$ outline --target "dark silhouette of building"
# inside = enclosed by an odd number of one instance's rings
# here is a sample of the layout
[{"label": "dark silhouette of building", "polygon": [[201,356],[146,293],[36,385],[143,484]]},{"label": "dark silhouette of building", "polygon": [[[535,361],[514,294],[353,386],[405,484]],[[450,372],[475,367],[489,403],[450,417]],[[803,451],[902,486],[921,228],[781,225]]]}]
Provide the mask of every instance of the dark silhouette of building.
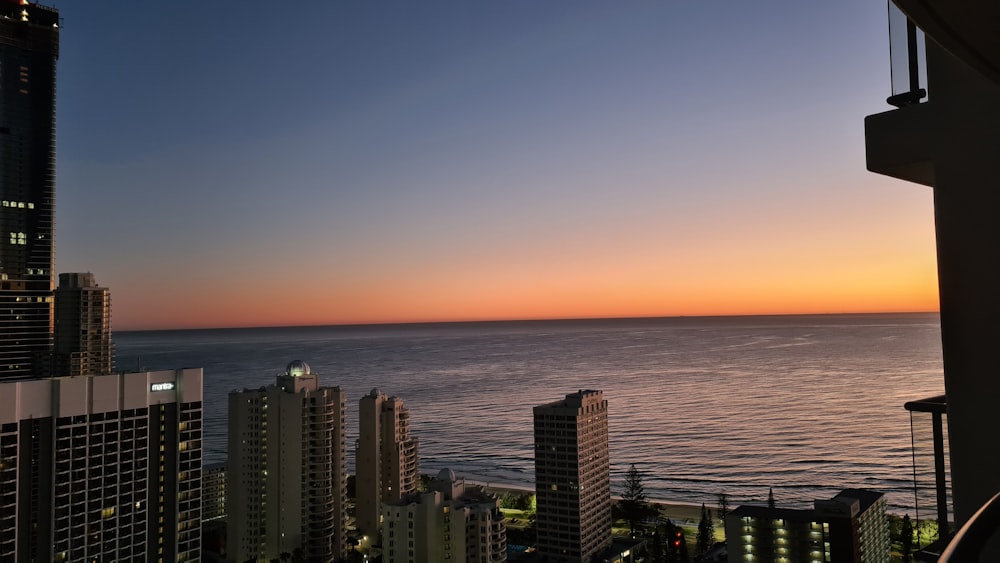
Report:
[{"label": "dark silhouette of building", "polygon": [[787,561],[806,563],[887,563],[890,559],[890,540],[884,495],[875,491],[846,489],[829,500],[816,500],[813,509],[792,509],[763,506],[741,506],[729,513],[725,521],[729,562],[755,561],[760,563]]},{"label": "dark silhouette of building", "polygon": [[[1000,443],[991,435],[1000,417],[996,405],[1000,395],[1000,379],[996,375],[996,343],[1000,337],[1000,291],[1000,261],[996,259],[1000,236],[1000,114],[1000,34],[995,30],[1000,8],[996,2],[967,3],[936,0],[894,0],[890,5],[890,45],[899,46],[891,50],[893,92],[887,101],[897,108],[865,117],[867,165],[871,171],[933,188],[948,439],[955,522],[960,526],[1000,489]],[[1000,548],[993,548],[985,559],[1000,560]]]},{"label": "dark silhouette of building", "polygon": [[54,376],[103,375],[113,373],[114,367],[113,346],[111,336],[110,292],[107,288],[99,287],[91,273],[64,273],[59,275],[59,284],[55,295]]},{"label": "dark silhouette of building", "polygon": [[608,444],[608,404],[601,391],[582,390],[568,395],[563,400],[533,407],[534,422],[537,548],[552,563],[588,563],[596,560],[595,556],[612,544],[611,523],[610,468]]},{"label": "dark silhouette of building", "polygon": [[0,0],[0,380],[42,375],[52,344],[55,162],[55,76],[59,34],[58,12],[51,8],[9,0]]}]

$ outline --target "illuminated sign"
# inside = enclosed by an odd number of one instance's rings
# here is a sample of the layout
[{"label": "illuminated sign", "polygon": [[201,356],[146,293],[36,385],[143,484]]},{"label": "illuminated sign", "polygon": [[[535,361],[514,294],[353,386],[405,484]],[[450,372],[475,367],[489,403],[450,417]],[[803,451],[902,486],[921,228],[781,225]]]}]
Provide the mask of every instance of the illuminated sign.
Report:
[{"label": "illuminated sign", "polygon": [[162,383],[154,383],[150,385],[150,391],[153,392],[160,391],[175,390],[175,382],[164,382]]}]

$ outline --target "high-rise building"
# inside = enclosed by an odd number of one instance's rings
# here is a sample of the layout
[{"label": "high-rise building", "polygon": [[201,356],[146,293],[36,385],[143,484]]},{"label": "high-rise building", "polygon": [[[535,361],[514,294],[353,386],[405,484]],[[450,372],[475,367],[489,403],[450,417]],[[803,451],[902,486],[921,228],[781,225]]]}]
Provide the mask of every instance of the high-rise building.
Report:
[{"label": "high-rise building", "polygon": [[59,285],[55,292],[54,368],[52,375],[59,376],[102,375],[114,372],[113,346],[111,336],[110,292],[107,288],[99,287],[91,273],[64,273],[59,275]]},{"label": "high-rise building", "polygon": [[199,368],[181,370],[80,377],[66,377],[0,382],[0,561],[137,561],[168,562],[197,560],[200,554],[200,502],[202,434],[202,372]]},{"label": "high-rise building", "polygon": [[380,527],[380,518],[382,503],[396,501],[417,490],[419,485],[418,440],[410,436],[409,428],[410,415],[402,400],[396,397],[388,397],[375,389],[359,401],[359,438],[356,445],[356,502],[357,528],[364,535],[378,538]]},{"label": "high-rise building", "polygon": [[383,524],[381,533],[382,555],[384,563],[436,563],[446,561],[457,563],[506,563],[506,523],[496,498],[478,489],[467,489],[463,480],[457,478],[452,470],[444,469],[429,483],[428,492],[409,494],[398,500],[384,503],[382,509]]},{"label": "high-rise building", "polygon": [[808,563],[888,563],[890,559],[889,523],[886,516],[886,502],[882,493],[867,490],[847,489],[828,500],[816,500],[813,509],[791,509],[762,506],[741,506],[729,513],[725,519],[726,535],[728,542],[728,559],[731,563],[753,561],[762,563],[788,561]]},{"label": "high-rise building", "polygon": [[59,19],[57,10],[21,1],[1,0],[0,5],[0,381],[42,375],[42,363],[49,356],[52,340],[55,162],[55,83],[59,36]]},{"label": "high-rise building", "polygon": [[203,466],[201,491],[202,499],[202,522],[224,519],[226,515],[225,503],[226,497],[226,483],[227,465],[224,461],[220,463],[207,464]]},{"label": "high-rise building", "polygon": [[612,544],[611,523],[610,468],[608,450],[608,407],[602,391],[580,390],[559,401],[534,407],[534,414],[537,547],[553,563],[590,563],[595,555]]},{"label": "high-rise building", "polygon": [[318,377],[304,361],[292,361],[272,386],[231,392],[229,396],[229,453],[226,483],[226,507],[228,527],[227,552],[234,561],[279,559],[282,553],[299,554],[309,561],[331,561],[344,554],[346,543],[345,497],[346,489],[345,425],[346,395],[339,387],[320,387]]}]

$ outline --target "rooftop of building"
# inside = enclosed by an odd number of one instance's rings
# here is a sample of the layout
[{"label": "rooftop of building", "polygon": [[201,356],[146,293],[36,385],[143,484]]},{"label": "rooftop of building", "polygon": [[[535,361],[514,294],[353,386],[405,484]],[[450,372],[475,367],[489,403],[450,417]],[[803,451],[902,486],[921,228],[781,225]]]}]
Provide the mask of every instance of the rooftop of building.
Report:
[{"label": "rooftop of building", "polygon": [[[741,505],[729,513],[735,516],[768,519],[779,519],[803,522],[817,521],[823,518],[816,509],[798,509],[752,505]],[[863,489],[844,489],[829,500],[817,500],[817,503],[823,503],[836,502],[849,505],[854,501],[858,501],[860,512],[865,512],[880,499],[884,497],[884,493]]]},{"label": "rooftop of building", "polygon": [[864,489],[845,489],[833,497],[833,500],[855,499],[859,501],[860,505],[860,510],[863,512],[867,510],[879,500],[885,497],[883,493],[876,491]]},{"label": "rooftop of building", "polygon": [[741,505],[728,514],[739,517],[749,517],[765,519],[780,519],[793,521],[810,522],[816,520],[816,515],[814,509],[793,509],[789,508],[752,505]]},{"label": "rooftop of building", "polygon": [[603,401],[603,391],[599,390],[588,390],[581,389],[574,393],[567,394],[564,399],[559,400],[537,406],[536,408],[579,408],[587,404],[591,404]]},{"label": "rooftop of building", "polygon": [[40,25],[50,26],[54,26],[58,27],[58,11],[56,8],[34,3],[29,3],[22,0],[0,0],[0,17],[18,20]]}]

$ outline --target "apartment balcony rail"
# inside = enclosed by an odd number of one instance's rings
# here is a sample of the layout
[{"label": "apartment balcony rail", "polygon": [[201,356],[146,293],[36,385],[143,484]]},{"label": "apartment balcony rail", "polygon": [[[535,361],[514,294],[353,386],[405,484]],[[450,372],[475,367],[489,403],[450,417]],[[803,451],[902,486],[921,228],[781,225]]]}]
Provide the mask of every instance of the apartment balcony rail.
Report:
[{"label": "apartment balcony rail", "polygon": [[938,563],[962,563],[983,561],[982,554],[987,546],[995,541],[994,537],[1000,528],[1000,493],[998,493],[972,516],[955,535],[946,549],[942,553]]},{"label": "apartment balcony rail", "polygon": [[925,35],[891,0],[888,2],[891,78],[892,95],[887,98],[887,103],[899,108],[922,102],[927,96],[926,77]]},{"label": "apartment balcony rail", "polygon": [[913,480],[914,500],[917,520],[937,519],[937,537],[920,537],[920,543],[931,542],[930,551],[938,550],[947,543],[951,536],[953,508],[951,494],[950,472],[948,465],[949,452],[947,430],[947,405],[945,396],[941,395],[908,402],[903,407],[909,412],[910,418],[913,464]]}]

